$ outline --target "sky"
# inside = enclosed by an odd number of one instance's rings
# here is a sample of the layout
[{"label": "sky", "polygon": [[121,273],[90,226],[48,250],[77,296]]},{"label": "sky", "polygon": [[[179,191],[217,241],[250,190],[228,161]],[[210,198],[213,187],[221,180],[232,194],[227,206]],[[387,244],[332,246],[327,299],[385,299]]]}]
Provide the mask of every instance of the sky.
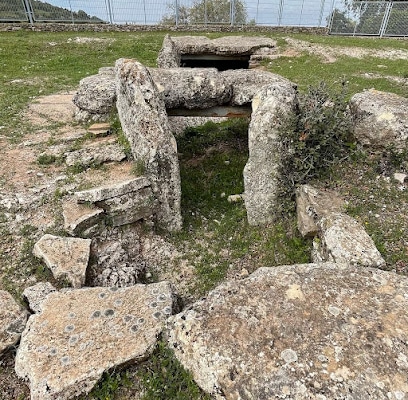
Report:
[{"label": "sky", "polygon": [[[264,25],[317,26],[325,26],[327,18],[331,12],[334,1],[340,0],[240,0],[246,3],[249,20],[254,19],[257,24]],[[124,23],[153,24],[158,23],[161,19],[169,10],[167,5],[174,3],[176,0],[46,0],[46,2],[57,6],[76,11],[82,10],[89,14],[100,18],[107,21],[111,18],[114,23]],[[192,6],[193,0],[177,0],[180,5]]]}]

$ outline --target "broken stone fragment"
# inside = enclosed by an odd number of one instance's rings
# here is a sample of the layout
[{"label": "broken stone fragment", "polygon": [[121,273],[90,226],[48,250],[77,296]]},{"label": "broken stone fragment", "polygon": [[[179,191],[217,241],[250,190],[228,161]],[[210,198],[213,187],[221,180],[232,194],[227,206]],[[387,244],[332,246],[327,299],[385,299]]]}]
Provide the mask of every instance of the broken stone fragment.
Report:
[{"label": "broken stone fragment", "polygon": [[88,132],[97,137],[99,136],[103,136],[107,135],[111,132],[111,128],[110,123],[94,123],[96,124],[92,124],[87,130]]},{"label": "broken stone fragment", "polygon": [[209,293],[205,299],[192,305],[190,309],[170,318],[166,332],[169,344],[174,350],[175,356],[192,375],[201,388],[218,399],[273,399],[277,398],[310,399],[388,399],[390,393],[398,393],[400,399],[408,395],[406,380],[408,365],[408,349],[405,343],[408,330],[408,278],[373,268],[361,268],[330,263],[261,268],[244,280],[226,282]]},{"label": "broken stone fragment", "polygon": [[337,194],[332,191],[326,190],[320,190],[309,185],[302,185],[297,189],[296,194],[297,226],[299,231],[303,237],[313,237],[317,235],[319,231],[317,224],[324,216],[334,212],[340,212],[344,210],[346,203]]},{"label": "broken stone fragment", "polygon": [[259,225],[271,223],[274,219],[277,202],[279,175],[279,168],[282,158],[279,134],[281,125],[294,114],[297,102],[297,93],[294,84],[285,80],[265,86],[254,98],[252,102],[253,113],[248,132],[249,157],[243,173],[245,192],[245,203],[249,225]]},{"label": "broken stone fragment", "polygon": [[6,291],[0,290],[0,355],[11,347],[17,344],[24,329],[28,316],[28,312],[19,305],[14,299],[11,294]]},{"label": "broken stone fragment", "polygon": [[356,137],[363,145],[367,145],[371,148],[384,149],[391,146],[397,150],[402,151],[406,149],[408,136],[408,98],[403,97],[392,93],[383,92],[372,89],[354,95],[350,101],[350,108],[354,123],[354,133]]},{"label": "broken stone fragment", "polygon": [[314,241],[314,249],[312,255],[313,262],[329,261],[367,267],[378,267],[380,268],[385,266],[385,262],[370,236],[366,232],[361,224],[348,215],[340,213],[332,213],[325,216],[318,221],[319,234],[319,238]]},{"label": "broken stone fragment", "polygon": [[74,288],[80,288],[85,284],[86,272],[89,260],[91,240],[87,239],[61,237],[45,234],[34,246],[33,254],[43,260],[51,271],[56,279],[65,278],[71,283]]},{"label": "broken stone fragment", "polygon": [[79,204],[73,201],[68,201],[63,204],[63,208],[64,228],[68,233],[74,236],[82,236],[85,232],[91,228],[96,227],[101,221],[103,219],[104,213],[103,209],[95,207],[96,206],[91,207],[85,204]]},{"label": "broken stone fragment", "polygon": [[28,303],[29,307],[33,312],[37,313],[41,311],[41,304],[49,294],[56,291],[56,289],[51,283],[47,282],[39,282],[33,286],[26,288],[23,292],[23,297]]},{"label": "broken stone fragment", "polygon": [[78,165],[83,167],[96,166],[109,162],[118,162],[122,161],[127,158],[122,148],[119,144],[104,144],[101,146],[97,146],[89,147],[67,153],[66,156],[65,163],[69,166],[74,166]]},{"label": "broken stone fragment", "polygon": [[138,285],[127,288],[104,288],[98,287],[50,293],[41,306],[41,313],[32,315],[22,336],[21,341],[16,357],[15,369],[18,376],[29,381],[32,400],[66,400],[88,393],[102,376],[103,373],[121,365],[145,360],[153,350],[164,323],[173,310],[173,295],[171,286],[166,281],[150,285]]}]

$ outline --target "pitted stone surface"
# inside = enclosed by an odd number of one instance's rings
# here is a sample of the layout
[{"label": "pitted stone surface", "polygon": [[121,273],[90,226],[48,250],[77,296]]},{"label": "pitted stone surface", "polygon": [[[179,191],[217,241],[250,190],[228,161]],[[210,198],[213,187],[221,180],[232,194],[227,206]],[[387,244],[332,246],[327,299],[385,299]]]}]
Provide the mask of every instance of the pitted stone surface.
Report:
[{"label": "pitted stone surface", "polygon": [[159,94],[159,90],[153,81],[150,73],[143,65],[134,60],[128,59],[120,59],[116,63],[117,99],[117,107],[123,131],[130,143],[134,159],[144,164],[145,174],[150,181],[154,195],[158,201],[156,216],[158,224],[163,228],[170,231],[180,230],[182,222],[180,206],[181,196],[180,175],[177,151],[177,143],[171,132],[167,118],[164,102]]},{"label": "pitted stone surface", "polygon": [[334,212],[341,212],[345,209],[346,203],[335,192],[327,190],[320,190],[310,185],[302,185],[297,189],[296,194],[297,223],[299,231],[304,238],[306,236],[313,237],[318,234],[319,230],[318,226],[316,225],[324,216]]},{"label": "pitted stone surface", "polygon": [[297,93],[293,84],[289,81],[282,81],[266,86],[253,98],[252,105],[253,112],[248,132],[249,158],[244,170],[245,203],[249,224],[254,225],[270,224],[274,218],[274,213],[277,202],[278,174],[280,162],[282,155],[279,140],[280,128],[287,118],[294,114],[297,103]]},{"label": "pitted stone surface", "polygon": [[102,146],[85,148],[67,153],[66,152],[66,156],[65,163],[69,166],[74,166],[76,165],[84,167],[94,166],[98,166],[104,163],[111,162],[118,162],[122,161],[126,159],[126,155],[120,145],[115,143],[116,144],[103,144]]},{"label": "pitted stone surface", "polygon": [[171,318],[167,329],[168,340],[180,362],[192,373],[196,382],[217,399],[288,399],[299,400],[310,399],[323,400],[342,399],[346,400],[365,399],[401,399],[408,395],[407,371],[408,360],[408,278],[375,269],[325,263],[262,268],[244,280],[224,283],[208,294],[205,299],[194,304],[191,308]]},{"label": "pitted stone surface", "polygon": [[153,349],[165,319],[172,313],[173,297],[171,286],[166,282],[149,285],[138,285],[128,288],[90,288],[51,293],[41,305],[42,312],[31,316],[22,337],[16,358],[16,373],[22,378],[30,381],[31,400],[49,400],[54,399],[65,400],[89,392],[105,371],[120,365],[145,359]]},{"label": "pitted stone surface", "polygon": [[282,76],[265,71],[259,70],[250,70],[240,69],[238,70],[229,70],[220,72],[220,76],[233,88],[232,97],[230,103],[232,105],[243,105],[251,102],[255,95],[265,86],[270,84],[281,83],[285,85],[295,85]]},{"label": "pitted stone surface", "polygon": [[314,250],[311,257],[314,262],[329,261],[340,263],[349,263],[353,265],[373,267],[385,267],[385,262],[370,236],[366,232],[361,224],[348,215],[341,213],[331,213],[321,218],[317,225],[319,228],[319,238],[313,242]]},{"label": "pitted stone surface", "polygon": [[41,311],[41,304],[49,294],[56,291],[56,289],[51,283],[47,282],[40,282],[27,288],[23,292],[23,297],[27,300],[29,307],[33,312],[37,313]]},{"label": "pitted stone surface", "polygon": [[232,91],[231,85],[226,82],[221,74],[219,74],[217,69],[213,68],[184,68],[162,69],[149,68],[153,80],[159,89],[164,100],[166,108],[170,109],[175,108],[200,109],[204,109],[230,102]]},{"label": "pitted stone surface", "polygon": [[10,293],[0,290],[0,355],[9,348],[15,345],[19,340],[26,323],[28,315],[27,311],[20,306],[14,299]]},{"label": "pitted stone surface", "polygon": [[354,133],[357,139],[363,144],[375,148],[383,149],[392,146],[399,150],[406,150],[408,135],[408,98],[402,97],[392,93],[383,92],[372,89],[354,95],[350,101],[350,107],[354,121]]},{"label": "pitted stone surface", "polygon": [[86,276],[86,270],[89,262],[91,239],[85,239],[61,237],[46,234],[34,245],[33,254],[38,257],[43,259],[46,264],[53,274],[56,279],[65,278],[76,288],[80,288],[84,285]]}]

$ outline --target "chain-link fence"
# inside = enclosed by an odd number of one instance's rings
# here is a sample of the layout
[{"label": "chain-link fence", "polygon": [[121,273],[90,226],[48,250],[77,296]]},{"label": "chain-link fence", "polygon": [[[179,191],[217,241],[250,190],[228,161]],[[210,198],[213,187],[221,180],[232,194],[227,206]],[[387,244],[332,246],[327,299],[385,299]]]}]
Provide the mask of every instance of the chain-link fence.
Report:
[{"label": "chain-link fence", "polygon": [[33,0],[0,0],[0,21],[52,22],[130,24],[162,25],[223,24],[240,26],[246,25],[324,27],[328,26],[331,34],[394,36],[408,36],[408,1],[303,0],[49,0],[45,1]]},{"label": "chain-link fence", "polygon": [[362,1],[350,2],[344,1],[335,5],[331,16],[330,27],[330,34],[357,35],[386,36],[408,36],[408,2],[402,1]]}]

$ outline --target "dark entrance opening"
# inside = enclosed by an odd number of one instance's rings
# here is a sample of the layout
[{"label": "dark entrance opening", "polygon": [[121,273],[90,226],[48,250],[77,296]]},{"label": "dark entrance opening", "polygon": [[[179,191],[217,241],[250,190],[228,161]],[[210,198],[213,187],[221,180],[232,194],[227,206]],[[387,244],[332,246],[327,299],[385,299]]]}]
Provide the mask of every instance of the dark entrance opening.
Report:
[{"label": "dark entrance opening", "polygon": [[233,55],[225,56],[210,54],[185,54],[181,56],[181,67],[196,68],[216,68],[220,71],[223,71],[231,69],[248,69],[249,67],[250,55]]}]

